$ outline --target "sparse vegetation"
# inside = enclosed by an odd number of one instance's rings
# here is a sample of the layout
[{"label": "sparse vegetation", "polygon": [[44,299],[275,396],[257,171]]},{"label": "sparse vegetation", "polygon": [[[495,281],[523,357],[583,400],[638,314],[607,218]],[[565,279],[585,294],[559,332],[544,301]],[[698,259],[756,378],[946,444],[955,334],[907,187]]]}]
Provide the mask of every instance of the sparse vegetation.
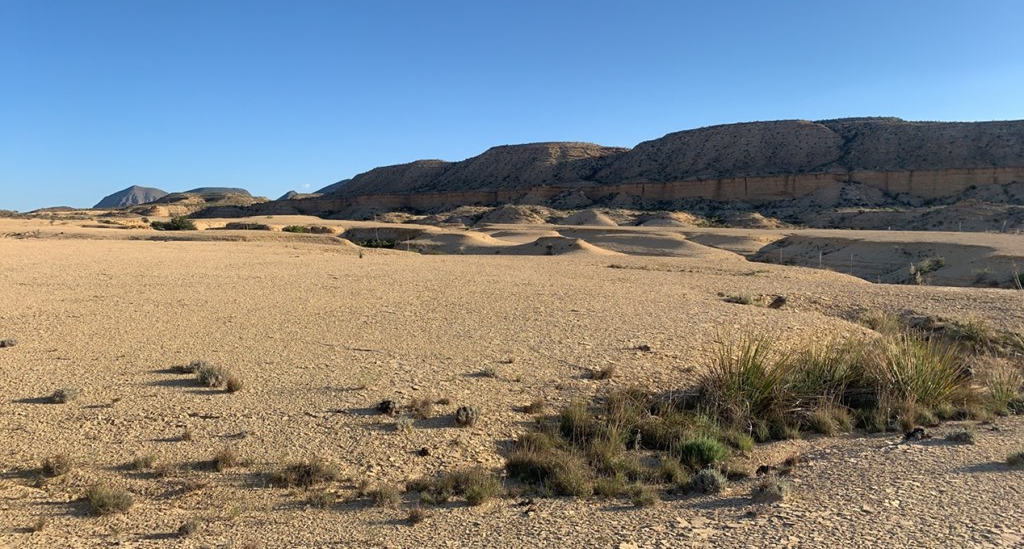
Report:
[{"label": "sparse vegetation", "polygon": [[1012,467],[1019,468],[1024,467],[1024,450],[1020,450],[1012,453],[1006,457],[1006,464]]},{"label": "sparse vegetation", "polygon": [[198,381],[201,385],[212,388],[216,388],[224,386],[229,373],[226,369],[204,362],[198,366],[195,372]]},{"label": "sparse vegetation", "polygon": [[434,413],[434,402],[433,398],[427,396],[415,398],[411,401],[409,407],[412,414],[419,419],[428,419],[432,417]]},{"label": "sparse vegetation", "polygon": [[653,487],[642,485],[635,485],[630,490],[630,500],[635,507],[650,507],[660,503],[660,498],[658,493]]},{"label": "sparse vegetation", "polygon": [[130,464],[131,468],[139,471],[151,469],[157,463],[158,459],[157,455],[154,453],[148,453],[146,454],[142,454],[135,457]]},{"label": "sparse vegetation", "polygon": [[230,393],[234,393],[239,391],[244,388],[244,383],[240,377],[233,373],[228,373],[228,374],[225,380],[225,391]]},{"label": "sparse vegetation", "polygon": [[389,484],[383,484],[371,491],[369,495],[374,505],[374,506],[394,509],[399,507],[401,503],[401,493],[399,489],[393,485]]},{"label": "sparse vegetation", "polygon": [[51,403],[58,404],[62,404],[70,402],[77,399],[79,396],[79,390],[74,387],[65,387],[56,390],[50,395],[49,400]]},{"label": "sparse vegetation", "polygon": [[177,531],[178,537],[187,537],[196,534],[200,530],[201,522],[196,519],[190,519],[181,524]]},{"label": "sparse vegetation", "polygon": [[426,510],[421,506],[417,505],[412,507],[408,510],[407,517],[408,522],[413,525],[421,523],[426,520],[428,514]]},{"label": "sparse vegetation", "polygon": [[525,412],[529,414],[541,414],[546,412],[548,407],[547,401],[542,397],[537,397],[528,404],[524,409]]},{"label": "sparse vegetation", "polygon": [[321,509],[327,509],[334,505],[336,498],[335,494],[331,492],[323,490],[314,490],[307,495],[306,502],[310,507]]},{"label": "sparse vegetation", "polygon": [[270,475],[270,483],[275,486],[282,487],[309,487],[319,484],[338,480],[340,476],[340,470],[338,466],[320,459],[315,459],[291,463]]},{"label": "sparse vegetation", "polygon": [[214,467],[217,471],[222,472],[226,469],[243,465],[244,461],[236,448],[229,446],[225,446],[216,453],[212,461]]},{"label": "sparse vegetation", "polygon": [[490,471],[480,466],[447,473],[438,477],[415,480],[408,484],[407,491],[419,493],[421,502],[428,504],[442,504],[456,497],[465,497],[467,503],[472,506],[478,506],[500,495],[502,491],[502,484],[500,478]]},{"label": "sparse vegetation", "polygon": [[691,485],[692,489],[698,492],[708,494],[718,493],[724,490],[728,485],[728,481],[724,474],[717,469],[711,468],[706,468],[698,471],[693,477],[691,481]]},{"label": "sparse vegetation", "polygon": [[89,506],[90,512],[95,515],[100,516],[127,512],[134,502],[132,495],[126,490],[105,484],[98,484],[89,489],[86,493],[85,498]]},{"label": "sparse vegetation", "polygon": [[760,480],[753,488],[751,494],[751,499],[757,503],[771,503],[780,502],[788,499],[791,489],[789,483],[780,479],[775,475],[768,475]]},{"label": "sparse vegetation", "polygon": [[754,304],[755,300],[752,294],[746,293],[741,294],[737,294],[724,296],[722,300],[728,303],[746,305],[750,305]]},{"label": "sparse vegetation", "polygon": [[66,454],[58,454],[47,458],[42,462],[41,471],[44,476],[51,477],[57,477],[69,473],[74,467],[74,462],[70,455]]},{"label": "sparse vegetation", "polygon": [[273,229],[268,225],[260,223],[238,222],[228,222],[223,229],[227,230],[252,230],[269,231]]},{"label": "sparse vegetation", "polygon": [[[665,483],[684,484],[701,491],[716,491],[722,485],[716,476],[749,477],[749,470],[735,470],[728,458],[734,452],[748,452],[756,442],[799,437],[804,429],[831,436],[860,427],[866,430],[889,430],[897,426],[936,425],[941,418],[961,417],[984,402],[964,371],[964,349],[941,339],[930,339],[904,329],[873,340],[857,340],[789,350],[767,336],[746,337],[720,344],[696,386],[658,395],[638,390],[616,390],[589,402],[575,401],[554,417],[538,418],[534,429],[518,439],[505,463],[509,478],[543,494],[583,496],[632,497],[631,486]],[[775,493],[785,488],[765,486],[767,492]]]},{"label": "sparse vegetation", "polygon": [[6,348],[13,347],[17,345],[17,340],[8,338],[10,339],[6,339],[0,340],[0,348]]},{"label": "sparse vegetation", "polygon": [[954,443],[972,445],[976,443],[977,435],[975,430],[968,428],[961,428],[947,434],[945,440]]},{"label": "sparse vegetation", "polygon": [[596,380],[607,380],[612,379],[615,375],[617,371],[617,366],[614,364],[609,364],[601,368],[592,370],[591,373],[591,377]]},{"label": "sparse vegetation", "polygon": [[165,222],[161,221],[151,221],[150,225],[154,230],[163,231],[170,231],[197,230],[197,228],[193,221],[183,216],[179,216],[175,217],[172,217],[170,221]]}]

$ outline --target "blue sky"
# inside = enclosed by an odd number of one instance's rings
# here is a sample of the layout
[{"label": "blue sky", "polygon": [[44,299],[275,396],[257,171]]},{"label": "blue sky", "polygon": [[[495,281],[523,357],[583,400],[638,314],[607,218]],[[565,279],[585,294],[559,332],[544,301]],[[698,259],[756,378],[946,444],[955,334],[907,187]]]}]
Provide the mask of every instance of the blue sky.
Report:
[{"label": "blue sky", "polygon": [[0,209],[28,210],[55,205],[90,206],[104,196],[135,183],[171,191],[203,186],[240,186],[272,199],[291,189],[310,191],[377,166],[428,158],[461,160],[500,144],[569,140],[627,147],[678,130],[739,121],[895,115],[910,120],[1024,119],[1023,1],[1002,1],[636,1],[478,0],[453,1],[67,0],[0,0]]}]

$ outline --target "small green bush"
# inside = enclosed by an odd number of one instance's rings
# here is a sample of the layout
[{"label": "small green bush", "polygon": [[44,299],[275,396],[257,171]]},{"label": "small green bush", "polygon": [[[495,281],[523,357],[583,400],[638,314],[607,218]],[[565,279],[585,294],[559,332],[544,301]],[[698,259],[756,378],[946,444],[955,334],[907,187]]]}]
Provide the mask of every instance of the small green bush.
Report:
[{"label": "small green bush", "polygon": [[197,230],[196,224],[189,219],[183,216],[177,216],[166,222],[158,221],[152,221],[150,224],[153,229],[161,231],[170,231]]},{"label": "small green bush", "polygon": [[691,486],[695,491],[708,494],[721,492],[727,487],[728,482],[724,474],[717,469],[711,468],[705,468],[697,472],[692,479]]}]

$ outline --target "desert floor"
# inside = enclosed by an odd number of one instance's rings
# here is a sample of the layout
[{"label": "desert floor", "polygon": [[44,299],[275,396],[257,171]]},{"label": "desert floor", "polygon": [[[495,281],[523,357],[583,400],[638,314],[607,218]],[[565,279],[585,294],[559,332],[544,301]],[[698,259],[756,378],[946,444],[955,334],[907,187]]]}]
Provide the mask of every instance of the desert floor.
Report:
[{"label": "desert floor", "polygon": [[[816,437],[762,445],[744,459],[753,468],[799,451],[809,462],[794,473],[795,496],[783,504],[753,505],[748,498],[753,480],[734,482],[723,495],[668,497],[655,507],[635,509],[627,501],[505,498],[475,508],[456,502],[433,509],[420,525],[406,523],[406,509],[373,508],[365,499],[348,500],[357,478],[388,484],[477,463],[500,471],[507,447],[533,420],[521,408],[540,395],[554,408],[617,387],[675,388],[690,384],[719,339],[760,331],[787,341],[818,341],[865,333],[852,319],[866,310],[906,311],[983,321],[1012,331],[1024,327],[1024,293],[1014,290],[873,284],[830,271],[750,262],[732,251],[672,240],[671,256],[638,255],[570,242],[560,255],[460,254],[438,255],[358,248],[336,237],[291,234],[241,235],[226,230],[216,239],[148,240],[153,231],[100,229],[20,220],[0,220],[0,338],[15,338],[18,345],[0,350],[0,545],[15,547],[179,546],[184,547],[758,547],[949,547],[1020,546],[1024,537],[1024,471],[1002,465],[1007,453],[1024,445],[1024,420],[1010,416],[979,427],[977,445],[953,445],[941,439],[956,423],[935,428],[936,439],[905,443],[899,434]],[[340,500],[328,509],[309,508],[302,490],[267,487],[264,474],[289,460],[316,457],[337,462],[350,479],[327,486]],[[375,404],[388,397],[404,402],[419,396],[451,400],[408,432],[396,430],[393,419],[374,413]],[[246,382],[237,394],[202,387],[169,368],[197,358],[230,368]],[[125,514],[91,517],[80,500],[84,490],[102,480],[133,492],[136,504]],[[125,468],[136,456],[153,453],[166,462],[197,466],[164,479]],[[66,475],[38,483],[36,470],[46,457],[63,453],[73,456],[77,467]],[[229,445],[251,463],[219,472],[198,466]],[[725,303],[723,295],[787,296],[781,310]],[[454,244],[505,238],[508,251],[536,239],[502,228]],[[481,420],[472,428],[455,428],[450,415],[462,403],[480,408]],[[52,405],[44,398],[63,386],[80,389],[78,400]],[[589,370],[616,364],[612,380],[591,380]],[[200,520],[199,531],[182,538],[175,531],[187,520]],[[736,243],[736,232],[722,231],[721,240]],[[48,520],[39,532],[29,528],[42,517]],[[653,245],[632,240],[618,248]]]}]

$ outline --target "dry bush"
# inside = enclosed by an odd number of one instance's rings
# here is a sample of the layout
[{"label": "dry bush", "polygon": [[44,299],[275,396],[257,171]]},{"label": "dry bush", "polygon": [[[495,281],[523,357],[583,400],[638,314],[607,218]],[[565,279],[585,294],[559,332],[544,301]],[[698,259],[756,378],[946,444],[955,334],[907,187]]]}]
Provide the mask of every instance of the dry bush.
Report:
[{"label": "dry bush", "polygon": [[432,417],[434,413],[434,399],[427,396],[414,398],[410,404],[410,410],[415,417],[419,419],[428,419]]},{"label": "dry bush", "polygon": [[784,501],[789,497],[791,490],[790,484],[774,475],[770,475],[761,479],[754,487],[751,493],[751,499],[758,503],[772,503]]},{"label": "dry bush", "polygon": [[90,488],[86,493],[85,498],[89,506],[90,512],[95,515],[101,516],[127,512],[134,502],[132,495],[126,490],[108,485],[104,484],[99,484]]},{"label": "dry bush", "polygon": [[391,508],[393,509],[398,508],[401,503],[401,492],[396,486],[388,484],[384,484],[371,491],[369,495],[374,505],[378,507]]},{"label": "dry bush", "polygon": [[50,396],[48,400],[52,403],[57,404],[62,404],[76,400],[79,396],[79,390],[74,387],[66,387],[55,390]]},{"label": "dry bush", "polygon": [[42,462],[41,471],[44,476],[51,477],[61,476],[73,470],[74,466],[74,462],[70,455],[66,454],[58,454],[47,458]]},{"label": "dry bush", "polygon": [[599,380],[607,380],[612,379],[615,375],[617,371],[617,366],[614,364],[609,364],[599,369],[591,370],[591,375],[592,379]]},{"label": "dry bush", "polygon": [[290,463],[279,470],[271,474],[270,481],[272,485],[282,487],[310,487],[321,483],[335,481],[340,478],[340,470],[338,466],[320,459],[309,460]]}]

